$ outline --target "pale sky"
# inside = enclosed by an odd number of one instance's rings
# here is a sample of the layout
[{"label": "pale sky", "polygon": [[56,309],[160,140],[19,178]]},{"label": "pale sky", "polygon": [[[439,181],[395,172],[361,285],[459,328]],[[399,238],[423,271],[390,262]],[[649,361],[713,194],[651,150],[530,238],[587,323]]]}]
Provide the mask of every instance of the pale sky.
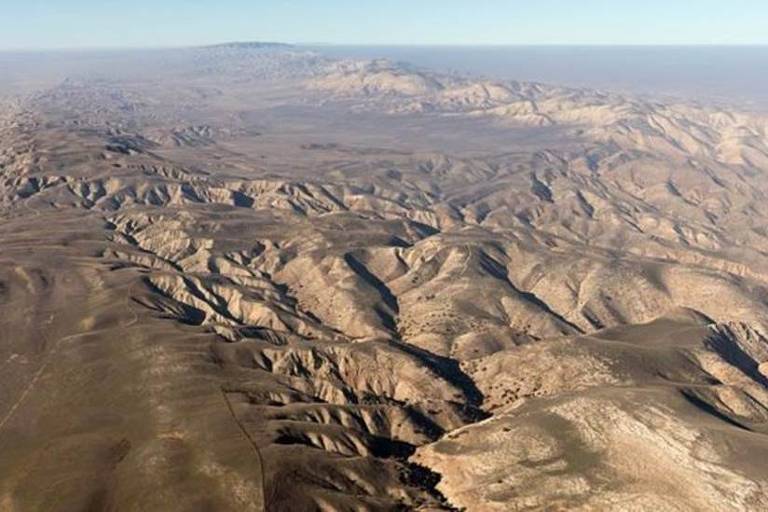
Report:
[{"label": "pale sky", "polygon": [[389,0],[385,1],[343,0],[0,0],[0,49],[178,46],[252,40],[309,43],[402,45],[414,44],[437,45],[603,44],[622,45],[647,44],[768,44],[768,0]]}]

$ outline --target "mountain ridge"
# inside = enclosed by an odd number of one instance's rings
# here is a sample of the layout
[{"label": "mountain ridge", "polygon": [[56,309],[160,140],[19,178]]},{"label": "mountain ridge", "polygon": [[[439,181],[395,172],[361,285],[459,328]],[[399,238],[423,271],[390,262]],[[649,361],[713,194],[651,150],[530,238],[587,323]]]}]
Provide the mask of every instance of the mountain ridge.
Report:
[{"label": "mountain ridge", "polygon": [[387,62],[338,61],[306,52],[237,48],[232,53],[192,49],[172,65],[125,71],[130,77],[78,76],[26,94],[0,125],[0,304],[2,310],[0,422],[0,508],[15,512],[63,507],[69,510],[344,510],[521,510],[552,505],[578,510],[629,510],[638,504],[662,510],[754,510],[768,505],[764,458],[768,450],[768,263],[766,134],[761,117],[539,85],[450,77]]}]

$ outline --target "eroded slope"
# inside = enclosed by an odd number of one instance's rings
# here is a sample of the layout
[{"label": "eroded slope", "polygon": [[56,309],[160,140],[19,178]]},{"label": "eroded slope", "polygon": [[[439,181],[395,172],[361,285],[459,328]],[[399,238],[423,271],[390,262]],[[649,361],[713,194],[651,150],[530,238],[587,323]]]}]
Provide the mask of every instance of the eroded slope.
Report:
[{"label": "eroded slope", "polygon": [[[573,509],[755,510],[766,506],[767,334],[765,124],[759,118],[678,105],[670,106],[532,84],[494,83],[446,77],[387,63],[335,63],[313,55],[236,46],[194,51],[191,68],[127,80],[72,80],[13,104],[2,118],[0,145],[2,360],[0,411],[0,503],[6,510],[46,510],[55,504],[68,510],[378,510],[405,509],[534,510],[554,506]],[[417,134],[426,121],[433,136],[450,116],[484,123],[484,132],[461,132],[465,138],[513,139],[533,123],[548,130],[494,151],[430,151],[391,138],[374,122],[362,133],[337,122],[329,133],[285,128],[299,117],[336,119],[341,104],[354,128],[367,119],[400,123]]]}]

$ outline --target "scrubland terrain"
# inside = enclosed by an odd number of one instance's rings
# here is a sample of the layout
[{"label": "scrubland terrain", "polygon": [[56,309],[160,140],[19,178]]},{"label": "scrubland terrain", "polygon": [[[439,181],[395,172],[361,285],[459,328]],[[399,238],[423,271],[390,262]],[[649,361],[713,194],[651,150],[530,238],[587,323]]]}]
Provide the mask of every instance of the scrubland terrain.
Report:
[{"label": "scrubland terrain", "polygon": [[0,107],[0,511],[466,510],[471,511],[585,510],[754,511],[768,508],[768,118],[691,104],[664,104],[592,91],[447,76],[384,61],[336,61],[283,46],[234,45],[120,56],[119,65],[75,66],[67,76],[41,77],[22,94],[9,86]]}]

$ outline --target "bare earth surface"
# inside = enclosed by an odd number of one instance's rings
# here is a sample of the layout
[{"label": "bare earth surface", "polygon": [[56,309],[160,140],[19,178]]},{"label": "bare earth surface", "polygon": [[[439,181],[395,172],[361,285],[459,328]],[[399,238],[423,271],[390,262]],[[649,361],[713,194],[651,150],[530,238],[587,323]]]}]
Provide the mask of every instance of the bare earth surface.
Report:
[{"label": "bare earth surface", "polygon": [[415,510],[754,511],[768,508],[768,119],[758,115],[516,82],[492,82],[445,76],[384,61],[338,61],[284,47],[231,46],[48,60],[37,66],[3,61],[9,78],[0,95],[0,511],[184,511]]}]

